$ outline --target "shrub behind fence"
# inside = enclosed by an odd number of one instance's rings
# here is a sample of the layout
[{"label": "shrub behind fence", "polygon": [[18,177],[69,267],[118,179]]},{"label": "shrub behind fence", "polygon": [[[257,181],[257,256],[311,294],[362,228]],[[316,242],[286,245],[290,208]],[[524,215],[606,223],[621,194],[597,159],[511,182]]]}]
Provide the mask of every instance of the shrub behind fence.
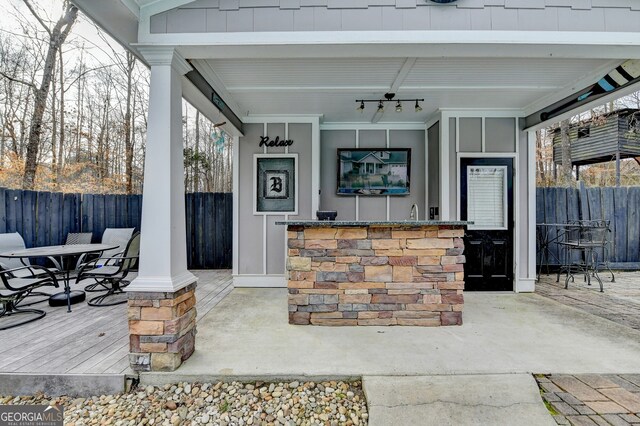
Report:
[{"label": "shrub behind fence", "polygon": [[[27,247],[32,247],[64,244],[68,232],[93,232],[93,242],[99,242],[105,229],[113,227],[132,227],[140,230],[142,195],[131,195],[59,193],[15,190],[0,188],[0,233],[11,232],[18,232],[23,236]],[[190,193],[185,195],[186,213],[187,259],[189,269],[222,269],[231,268],[232,260],[232,193]]]}]

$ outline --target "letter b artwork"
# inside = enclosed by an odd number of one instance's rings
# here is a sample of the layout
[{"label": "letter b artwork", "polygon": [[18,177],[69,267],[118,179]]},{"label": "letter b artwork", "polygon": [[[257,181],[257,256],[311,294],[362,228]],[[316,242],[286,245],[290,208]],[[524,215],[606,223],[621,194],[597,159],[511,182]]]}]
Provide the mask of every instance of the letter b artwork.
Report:
[{"label": "letter b artwork", "polygon": [[275,155],[263,154],[255,154],[255,199],[255,214],[276,212],[283,213],[293,213],[297,211],[296,198],[296,192],[297,154],[279,154]]},{"label": "letter b artwork", "polygon": [[264,192],[264,198],[269,199],[277,199],[288,198],[289,194],[289,172],[285,170],[268,170],[264,172],[264,180],[266,184],[263,186]]}]

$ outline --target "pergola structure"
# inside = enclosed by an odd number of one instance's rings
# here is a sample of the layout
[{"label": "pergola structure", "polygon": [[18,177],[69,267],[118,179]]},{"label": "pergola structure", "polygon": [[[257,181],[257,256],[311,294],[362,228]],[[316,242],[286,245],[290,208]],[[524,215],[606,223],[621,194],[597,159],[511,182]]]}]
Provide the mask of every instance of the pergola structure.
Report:
[{"label": "pergola structure", "polygon": [[[192,353],[195,334],[192,294],[196,279],[186,268],[181,105],[183,97],[214,122],[226,121],[224,128],[235,140],[234,274],[241,278],[236,285],[274,284],[284,276],[284,270],[272,269],[266,249],[270,238],[284,245],[267,216],[255,219],[264,250],[251,261],[264,267],[257,272],[241,261],[254,255],[243,248],[255,243],[239,229],[254,218],[243,216],[242,193],[252,191],[242,183],[247,169],[243,165],[245,138],[278,123],[284,123],[283,138],[299,123],[309,126],[308,216],[330,201],[319,191],[324,181],[320,159],[322,143],[342,131],[355,132],[356,138],[368,131],[385,131],[388,145],[390,132],[419,131],[424,135],[425,150],[436,156],[425,161],[423,208],[439,206],[439,219],[456,219],[460,214],[459,161],[464,157],[513,157],[515,166],[514,291],[533,291],[535,276],[535,129],[640,88],[637,78],[584,98],[582,93],[627,60],[640,58],[640,6],[633,0],[460,0],[446,4],[425,0],[73,0],[78,7],[152,69],[145,169],[140,272],[130,288],[132,366],[137,369],[174,369]],[[389,107],[381,111],[371,105],[357,111],[356,99],[379,99],[386,93],[396,93],[398,98],[423,99],[420,112],[405,103],[402,114]],[[515,125],[515,140],[508,149],[494,140],[510,119]],[[394,216],[393,201],[386,200],[386,217]],[[365,204],[355,208],[355,219],[365,214]]]}]

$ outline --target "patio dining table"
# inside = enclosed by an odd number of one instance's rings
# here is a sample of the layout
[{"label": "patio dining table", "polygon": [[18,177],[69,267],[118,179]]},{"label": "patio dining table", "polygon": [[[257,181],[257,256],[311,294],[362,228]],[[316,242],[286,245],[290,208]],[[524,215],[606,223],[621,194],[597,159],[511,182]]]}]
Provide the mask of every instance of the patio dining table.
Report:
[{"label": "patio dining table", "polygon": [[[567,228],[575,227],[576,225],[565,223],[538,223],[536,226],[536,234],[538,245],[537,252],[540,256],[539,259],[537,279],[540,280],[540,277],[543,265],[546,265],[547,275],[549,272],[549,264],[552,256],[555,259],[558,265],[562,264],[561,259],[551,249],[551,244],[557,244],[562,240]],[[553,230],[555,230],[555,236],[554,234]]]},{"label": "patio dining table", "polygon": [[62,273],[61,279],[64,284],[64,291],[51,295],[49,301],[49,306],[65,306],[69,307],[67,312],[71,312],[71,304],[79,303],[85,300],[86,296],[85,292],[80,290],[70,290],[70,282],[72,269],[69,260],[84,254],[100,253],[107,250],[113,249],[118,247],[117,245],[107,244],[75,244],[71,245],[63,245],[36,247],[0,253],[0,257],[11,258],[34,258],[51,257],[59,260],[62,270],[57,272]]}]

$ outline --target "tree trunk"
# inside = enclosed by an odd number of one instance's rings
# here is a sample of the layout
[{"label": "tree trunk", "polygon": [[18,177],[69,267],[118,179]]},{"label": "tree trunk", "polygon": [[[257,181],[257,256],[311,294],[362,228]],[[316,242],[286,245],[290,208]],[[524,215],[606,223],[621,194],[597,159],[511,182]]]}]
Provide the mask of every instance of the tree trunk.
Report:
[{"label": "tree trunk", "polygon": [[[71,28],[77,17],[77,8],[68,2],[64,15],[58,21],[52,30],[46,29],[49,33],[49,44],[40,85],[36,91],[33,111],[29,133],[25,166],[22,185],[24,189],[34,189],[37,161],[44,114],[48,95],[54,70],[54,65],[57,53],[63,43],[70,32]],[[42,23],[41,19],[35,12],[28,0],[23,0],[38,20]]]},{"label": "tree trunk", "polygon": [[569,134],[569,119],[561,121],[561,151],[562,155],[561,157],[562,161],[560,179],[560,185],[566,187],[572,186],[572,172],[571,149]]},{"label": "tree trunk", "polygon": [[538,181],[540,185],[546,186],[546,176],[545,165],[543,155],[543,149],[544,149],[542,141],[543,140],[542,131],[537,129],[536,133],[536,157],[538,177],[539,179]]},{"label": "tree trunk", "polygon": [[[53,175],[55,175],[57,167],[56,158],[56,149],[58,136],[57,131],[58,128],[56,122],[58,114],[57,101],[56,95],[57,87],[57,80],[54,78],[52,78],[51,89],[52,87],[51,106],[51,127],[52,131],[51,136],[51,151],[52,157],[51,170]],[[55,74],[55,63],[53,71]],[[60,112],[62,111],[60,108]]]},{"label": "tree trunk", "polygon": [[133,160],[134,148],[132,140],[131,130],[132,112],[131,114],[132,88],[132,76],[135,65],[135,58],[131,52],[127,52],[127,66],[126,70],[127,74],[126,110],[124,120],[125,152],[125,164],[126,186],[126,194],[133,194]]},{"label": "tree trunk", "polygon": [[538,172],[538,185],[546,186],[547,176],[545,168],[544,157],[544,146],[542,142],[542,130],[536,130],[536,160]]},{"label": "tree trunk", "polygon": [[195,156],[194,175],[193,180],[194,178],[194,192],[199,192],[199,176],[200,150],[199,145],[200,147],[200,114],[199,110],[196,110],[195,127]]},{"label": "tree trunk", "polygon": [[54,187],[58,186],[60,176],[63,166],[63,157],[65,138],[65,101],[64,74],[62,49],[59,50],[59,68],[60,90],[60,100],[59,104],[60,120],[59,129],[60,127],[58,147],[58,152],[53,152],[52,156],[55,162],[56,154],[57,156],[57,167],[53,176],[54,182]]},{"label": "tree trunk", "polygon": [[3,116],[3,123],[0,135],[0,169],[4,168],[5,146],[5,129],[7,128],[6,123]]},{"label": "tree trunk", "polygon": [[77,83],[76,108],[77,112],[76,119],[75,152],[75,161],[80,163],[80,157],[81,155],[80,148],[84,115],[82,100],[83,100],[83,85],[84,59],[83,60],[84,52],[84,44],[83,44],[80,52],[79,67],[79,77]]}]

